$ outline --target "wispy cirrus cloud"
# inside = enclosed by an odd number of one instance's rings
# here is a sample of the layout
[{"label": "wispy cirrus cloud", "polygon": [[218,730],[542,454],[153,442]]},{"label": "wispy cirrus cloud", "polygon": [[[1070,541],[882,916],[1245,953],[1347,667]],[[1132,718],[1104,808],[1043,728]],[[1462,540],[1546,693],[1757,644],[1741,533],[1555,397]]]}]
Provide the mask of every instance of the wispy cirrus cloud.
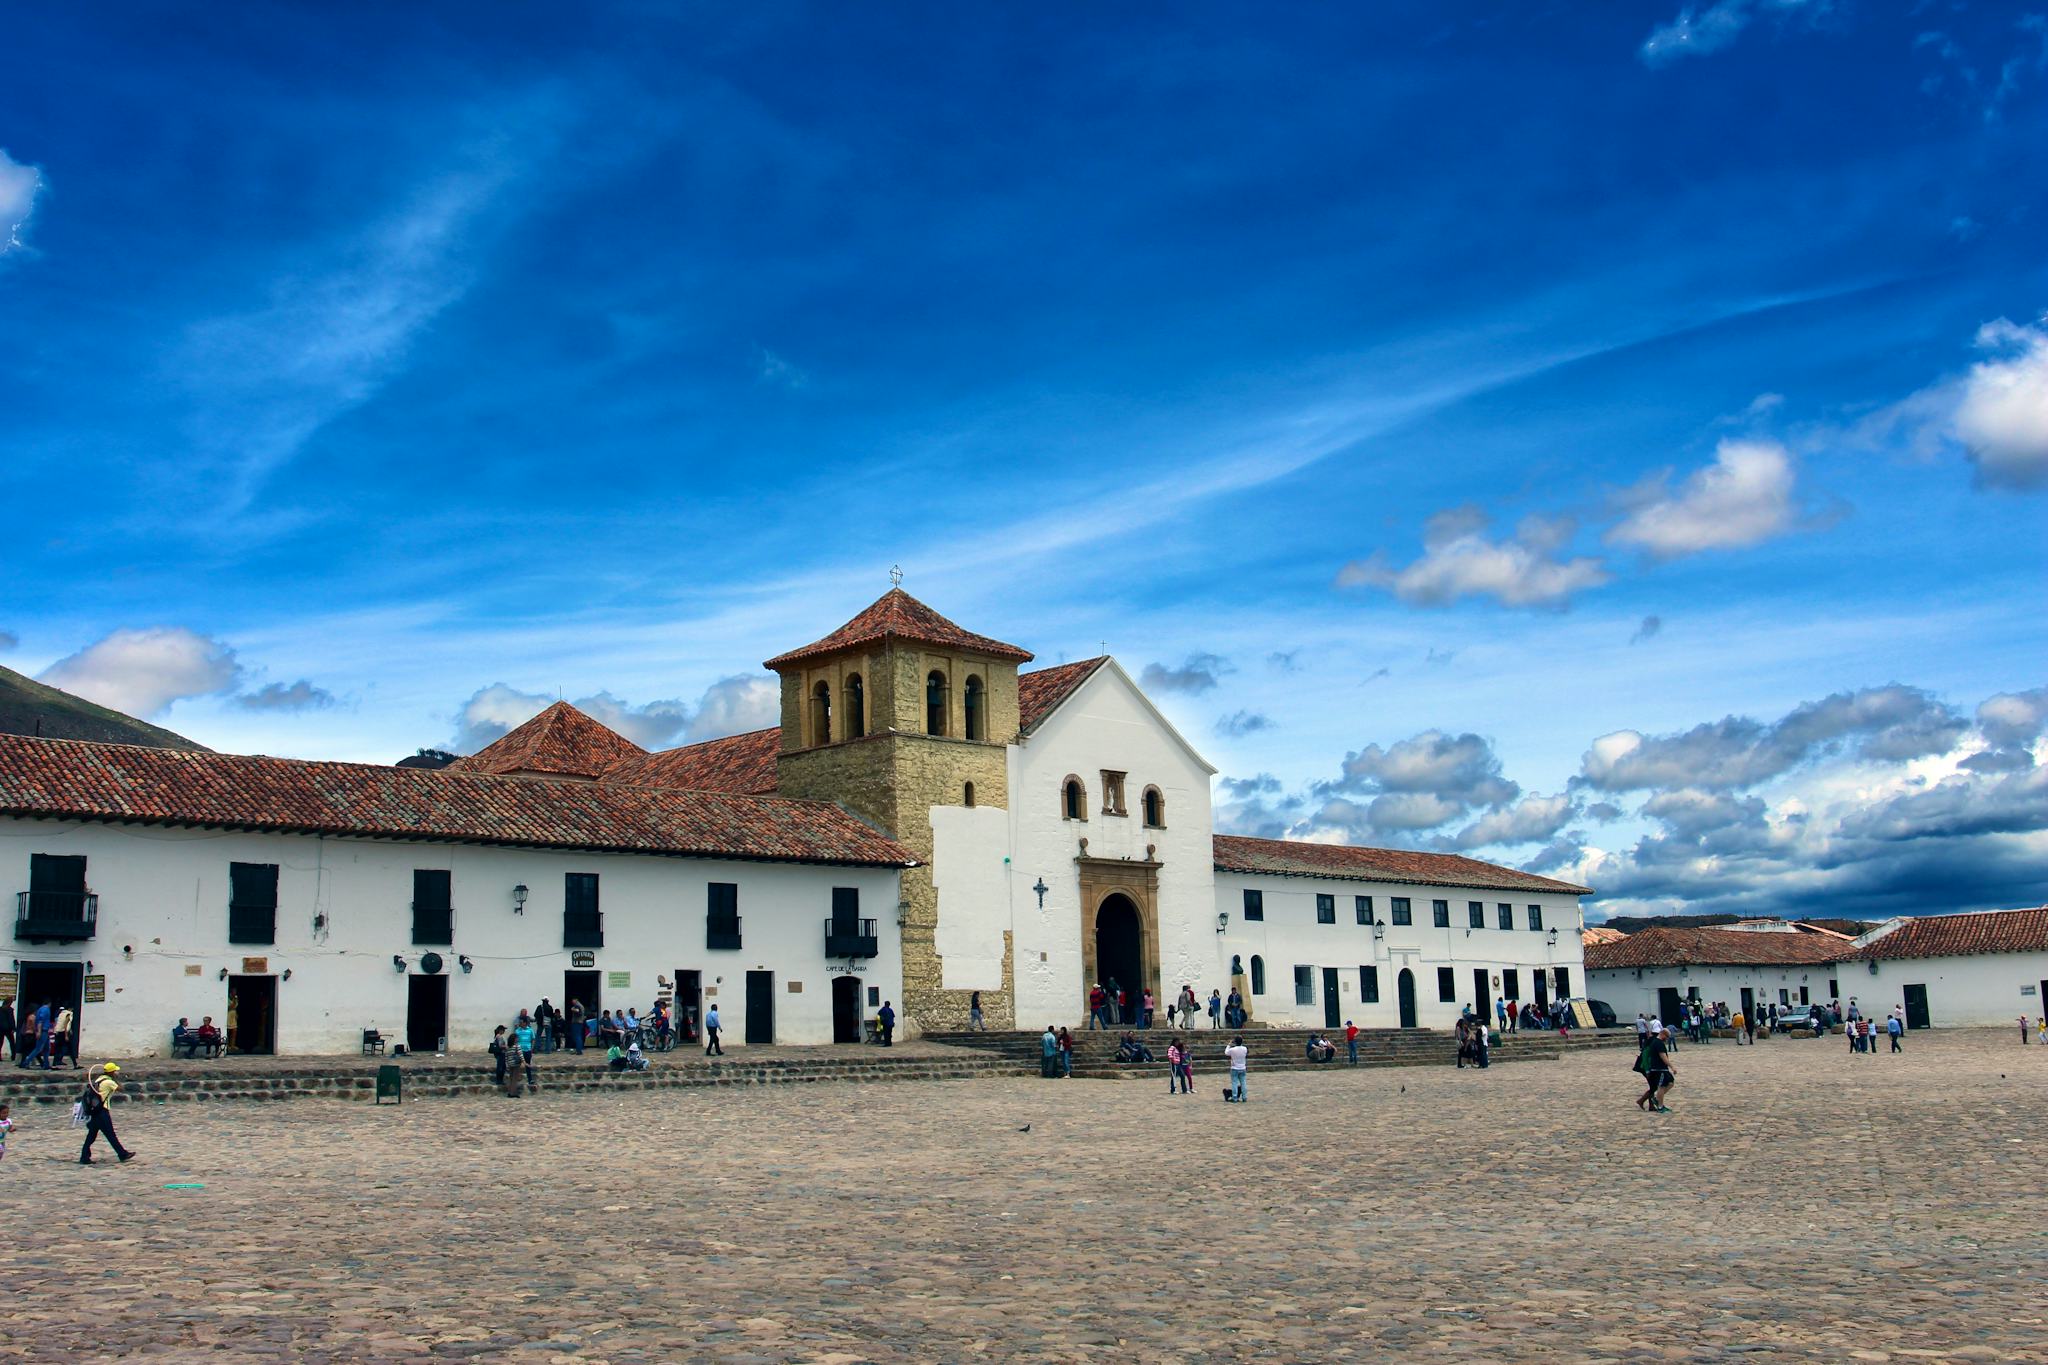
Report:
[{"label": "wispy cirrus cloud", "polygon": [[0,255],[24,247],[22,234],[34,211],[38,197],[43,187],[43,180],[39,167],[17,163],[5,148],[0,148],[0,234],[4,234],[4,241],[0,241]]}]

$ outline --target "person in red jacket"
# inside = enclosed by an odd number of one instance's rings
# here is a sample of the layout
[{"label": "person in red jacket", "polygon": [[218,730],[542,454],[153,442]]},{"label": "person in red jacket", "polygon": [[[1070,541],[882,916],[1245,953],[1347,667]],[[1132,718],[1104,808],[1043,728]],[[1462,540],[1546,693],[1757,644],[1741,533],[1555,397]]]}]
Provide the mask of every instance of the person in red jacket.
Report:
[{"label": "person in red jacket", "polygon": [[1360,1030],[1353,1021],[1347,1020],[1345,1032],[1349,1065],[1358,1066],[1358,1039]]}]

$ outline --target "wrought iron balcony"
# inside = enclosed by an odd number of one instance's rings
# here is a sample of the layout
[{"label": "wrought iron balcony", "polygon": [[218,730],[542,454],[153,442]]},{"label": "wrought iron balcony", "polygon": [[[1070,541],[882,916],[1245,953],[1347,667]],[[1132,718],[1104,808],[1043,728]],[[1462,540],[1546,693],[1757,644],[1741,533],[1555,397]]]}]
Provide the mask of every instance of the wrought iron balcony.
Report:
[{"label": "wrought iron balcony", "polygon": [[707,950],[739,950],[742,946],[741,917],[737,915],[713,916],[707,918]]},{"label": "wrought iron balcony", "polygon": [[600,948],[604,946],[604,937],[601,912],[583,911],[564,911],[564,934],[563,947],[568,948]]},{"label": "wrought iron balcony", "polygon": [[843,920],[829,917],[824,921],[825,933],[825,955],[829,958],[875,958],[879,953],[876,919]]},{"label": "wrought iron balcony", "polygon": [[445,905],[423,904],[415,901],[412,905],[412,943],[416,945],[452,946],[453,907]]},{"label": "wrought iron balcony", "polygon": [[16,938],[26,940],[78,941],[94,938],[96,931],[97,893],[47,892],[20,892],[18,896]]}]

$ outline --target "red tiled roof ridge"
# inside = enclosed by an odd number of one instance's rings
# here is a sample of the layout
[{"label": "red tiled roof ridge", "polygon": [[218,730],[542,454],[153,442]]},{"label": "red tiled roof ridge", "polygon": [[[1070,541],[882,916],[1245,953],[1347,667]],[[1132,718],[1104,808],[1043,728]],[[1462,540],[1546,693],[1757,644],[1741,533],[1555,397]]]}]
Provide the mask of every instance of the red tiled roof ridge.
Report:
[{"label": "red tiled roof ridge", "polygon": [[2048,951],[2048,905],[1905,918],[1903,923],[1851,952],[1858,961],[1979,955],[1991,953]]},{"label": "red tiled roof ridge", "polygon": [[1030,651],[962,628],[897,586],[893,588],[835,631],[817,641],[766,660],[762,666],[772,669],[894,638],[966,651],[1021,663],[1033,659]]},{"label": "red tiled roof ridge", "polygon": [[1585,965],[1588,970],[1662,966],[1734,964],[1821,965],[1846,960],[1853,954],[1849,944],[1826,936],[1795,932],[1760,932],[1720,926],[1695,927],[1655,926],[1641,929],[1610,942],[1597,942],[1585,944]]},{"label": "red tiled roof ridge", "polygon": [[1082,684],[1109,661],[1110,655],[1101,655],[1020,673],[1018,677],[1020,728],[1027,733],[1032,730],[1077,691]]},{"label": "red tiled roof ridge", "polygon": [[647,751],[566,701],[557,701],[488,745],[441,770],[498,774],[525,773],[593,778],[620,761]]},{"label": "red tiled roof ridge", "polygon": [[624,759],[598,776],[602,784],[728,792],[759,795],[773,794],[777,787],[777,761],[781,744],[780,727],[768,727]]},{"label": "red tiled roof ridge", "polygon": [[0,815],[264,830],[272,832],[445,841],[744,860],[811,862],[874,866],[914,866],[915,856],[833,802],[765,795],[542,781],[484,773],[234,754],[0,735]]},{"label": "red tiled roof ridge", "polygon": [[1590,888],[1454,854],[1218,834],[1213,837],[1214,864],[1220,870],[1278,875],[1319,876],[1453,886],[1471,889],[1544,891],[1574,895],[1592,895]]}]

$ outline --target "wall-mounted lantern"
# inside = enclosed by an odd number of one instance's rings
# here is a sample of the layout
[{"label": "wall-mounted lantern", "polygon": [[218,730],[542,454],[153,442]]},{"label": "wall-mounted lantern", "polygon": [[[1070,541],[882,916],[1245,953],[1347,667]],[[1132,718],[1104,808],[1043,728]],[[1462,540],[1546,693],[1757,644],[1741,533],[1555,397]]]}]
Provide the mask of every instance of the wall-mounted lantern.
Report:
[{"label": "wall-mounted lantern", "polygon": [[528,887],[523,884],[518,884],[513,888],[512,893],[515,914],[523,914],[524,907],[529,897]]},{"label": "wall-mounted lantern", "polygon": [[407,969],[407,965],[403,956],[395,954],[392,959],[395,971],[399,973],[405,973]]},{"label": "wall-mounted lantern", "polygon": [[1219,935],[1226,932],[1229,920],[1228,911],[1219,911],[1217,917],[1217,932]]}]

